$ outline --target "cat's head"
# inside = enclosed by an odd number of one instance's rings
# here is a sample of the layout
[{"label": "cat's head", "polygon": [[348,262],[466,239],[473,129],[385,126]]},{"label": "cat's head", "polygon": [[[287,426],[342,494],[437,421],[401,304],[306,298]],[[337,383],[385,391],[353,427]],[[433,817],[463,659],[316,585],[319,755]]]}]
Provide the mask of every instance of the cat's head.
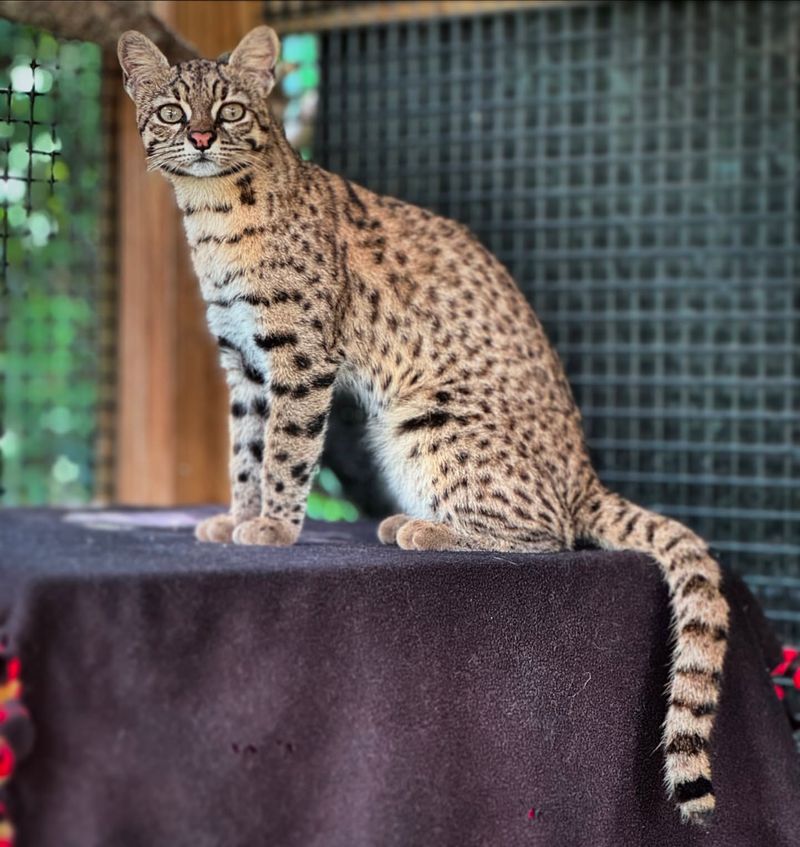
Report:
[{"label": "cat's head", "polygon": [[137,31],[124,32],[117,46],[125,89],[136,105],[138,126],[148,159],[148,168],[179,176],[213,177],[236,172],[256,161],[260,153],[272,143],[271,138],[277,132],[267,106],[267,98],[275,83],[275,69],[280,47],[277,35],[268,26],[259,26],[246,35],[226,60],[212,61],[197,58],[171,67],[166,58],[151,40]]}]

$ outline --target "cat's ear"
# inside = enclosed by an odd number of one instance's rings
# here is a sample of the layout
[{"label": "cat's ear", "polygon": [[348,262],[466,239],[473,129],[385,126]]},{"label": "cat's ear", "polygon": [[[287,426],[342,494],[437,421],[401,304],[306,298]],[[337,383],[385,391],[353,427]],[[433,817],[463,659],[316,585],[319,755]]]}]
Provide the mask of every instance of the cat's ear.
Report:
[{"label": "cat's ear", "polygon": [[275,83],[275,68],[280,54],[280,42],[274,30],[267,26],[260,26],[247,33],[230,55],[228,59],[228,65],[245,74],[262,86],[266,86],[266,93],[270,92]]},{"label": "cat's ear", "polygon": [[169,69],[169,63],[165,56],[151,40],[138,31],[130,30],[123,33],[118,42],[118,58],[123,71],[123,83],[126,91],[133,99],[137,85],[141,82],[152,79]]}]

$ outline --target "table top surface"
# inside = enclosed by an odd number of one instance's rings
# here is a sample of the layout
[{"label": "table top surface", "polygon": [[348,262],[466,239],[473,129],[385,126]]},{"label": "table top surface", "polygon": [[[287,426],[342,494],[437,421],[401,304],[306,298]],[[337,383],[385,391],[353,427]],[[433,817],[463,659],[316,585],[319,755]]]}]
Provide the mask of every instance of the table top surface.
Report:
[{"label": "table top surface", "polygon": [[779,652],[741,580],[725,579],[732,612],[730,651],[713,753],[721,819],[711,834],[684,828],[664,793],[659,734],[668,675],[670,622],[666,587],[652,558],[629,552],[587,550],[549,555],[404,551],[378,544],[374,524],[308,524],[295,548],[272,548],[198,543],[192,525],[212,510],[62,510],[0,509],[0,633],[21,662],[28,706],[37,727],[37,745],[16,776],[19,830],[31,844],[121,844],[119,832],[134,832],[129,844],[182,845],[188,828],[198,846],[227,845],[480,844],[646,844],[650,847],[744,847],[795,843],[798,771],[791,735],[767,673]]},{"label": "table top surface", "polygon": [[455,563],[480,566],[490,563],[504,569],[525,566],[569,568],[585,566],[612,555],[626,565],[638,560],[642,569],[656,571],[648,557],[632,552],[610,554],[592,549],[545,555],[484,552],[411,552],[378,543],[375,522],[331,523],[307,521],[297,545],[288,548],[199,543],[193,536],[194,523],[216,511],[210,508],[163,509],[18,509],[0,509],[0,575],[101,577],[129,573],[172,573],[232,571],[269,572],[314,568],[414,567],[422,564],[452,567]]}]

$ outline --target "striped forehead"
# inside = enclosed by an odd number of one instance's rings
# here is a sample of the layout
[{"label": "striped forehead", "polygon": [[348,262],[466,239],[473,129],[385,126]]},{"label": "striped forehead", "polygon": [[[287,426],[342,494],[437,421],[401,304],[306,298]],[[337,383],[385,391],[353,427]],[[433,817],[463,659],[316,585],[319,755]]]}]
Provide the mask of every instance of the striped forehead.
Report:
[{"label": "striped forehead", "polygon": [[190,104],[193,109],[209,109],[213,103],[228,96],[232,86],[223,66],[213,61],[201,59],[182,63],[174,67],[171,77],[165,88],[174,97]]}]

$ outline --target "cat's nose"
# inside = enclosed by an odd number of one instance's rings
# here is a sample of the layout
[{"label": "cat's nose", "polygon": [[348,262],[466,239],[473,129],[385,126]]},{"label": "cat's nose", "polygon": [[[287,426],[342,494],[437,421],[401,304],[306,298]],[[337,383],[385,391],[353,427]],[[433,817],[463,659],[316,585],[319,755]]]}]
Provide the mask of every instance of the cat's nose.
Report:
[{"label": "cat's nose", "polygon": [[216,136],[213,131],[193,131],[188,132],[189,139],[194,147],[199,150],[204,150],[210,147]]}]

